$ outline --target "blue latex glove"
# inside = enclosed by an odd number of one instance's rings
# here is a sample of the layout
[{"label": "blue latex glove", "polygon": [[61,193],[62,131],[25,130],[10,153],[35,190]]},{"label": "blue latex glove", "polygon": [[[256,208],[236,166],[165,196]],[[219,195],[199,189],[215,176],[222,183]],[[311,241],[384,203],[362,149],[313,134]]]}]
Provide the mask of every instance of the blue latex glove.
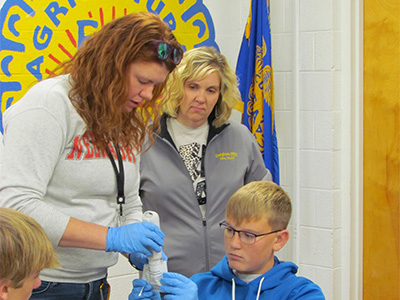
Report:
[{"label": "blue latex glove", "polygon": [[156,291],[153,291],[152,286],[142,279],[136,279],[132,281],[133,287],[131,294],[130,294],[128,299],[131,300],[139,300],[137,299],[144,300],[161,300],[160,294]]},{"label": "blue latex glove", "polygon": [[114,228],[115,227],[109,227],[107,235],[106,248],[106,252],[111,252],[109,251],[127,253],[139,252],[147,256],[152,256],[151,250],[158,252],[160,252],[163,245],[163,241],[164,235],[160,228],[154,224],[147,222],[141,222],[139,223],[134,223]]},{"label": "blue latex glove", "polygon": [[180,274],[171,272],[165,272],[163,276],[160,281],[162,285],[160,288],[161,293],[167,293],[164,297],[165,300],[198,300],[198,290],[197,286],[193,281],[186,277]]},{"label": "blue latex glove", "polygon": [[[134,252],[129,255],[129,260],[137,269],[142,270],[143,270],[144,266],[144,264],[148,264],[148,257],[143,254],[138,252]],[[162,259],[165,261],[169,260],[168,259],[166,255],[162,249]]]}]

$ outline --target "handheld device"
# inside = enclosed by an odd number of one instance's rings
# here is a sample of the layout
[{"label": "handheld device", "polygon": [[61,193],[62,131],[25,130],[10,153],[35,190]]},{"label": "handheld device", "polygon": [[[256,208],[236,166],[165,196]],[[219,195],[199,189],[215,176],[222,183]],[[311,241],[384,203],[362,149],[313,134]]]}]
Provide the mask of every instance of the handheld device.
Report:
[{"label": "handheld device", "polygon": [[[159,291],[159,287],[161,286],[160,280],[163,273],[168,271],[167,268],[167,263],[162,257],[162,251],[158,252],[152,251],[152,256],[148,258],[149,263],[144,265],[143,270],[142,276],[144,280],[151,284],[154,290]],[[143,222],[150,222],[160,227],[159,217],[156,211],[146,211],[143,216]]]}]

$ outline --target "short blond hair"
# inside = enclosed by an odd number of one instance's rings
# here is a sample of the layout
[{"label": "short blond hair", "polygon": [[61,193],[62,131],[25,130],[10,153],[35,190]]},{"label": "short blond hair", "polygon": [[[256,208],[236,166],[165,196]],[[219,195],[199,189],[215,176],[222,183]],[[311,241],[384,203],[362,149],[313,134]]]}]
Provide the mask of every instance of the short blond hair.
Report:
[{"label": "short blond hair", "polygon": [[203,46],[186,51],[181,62],[169,76],[162,98],[162,111],[175,118],[177,117],[180,105],[185,96],[184,91],[184,83],[188,80],[202,80],[213,72],[217,72],[221,80],[220,87],[220,97],[215,107],[216,113],[216,117],[212,124],[216,127],[219,127],[229,119],[232,110],[241,98],[235,73],[229,64],[225,56],[218,52],[215,48]]},{"label": "short blond hair", "polygon": [[8,208],[0,207],[0,282],[10,281],[11,288],[21,288],[25,279],[34,271],[39,271],[45,268],[55,267],[59,264],[56,253],[53,248],[46,234],[43,229],[34,219],[18,211]]},{"label": "short blond hair", "polygon": [[238,189],[231,197],[228,202],[226,209],[226,217],[234,220],[239,224],[245,221],[259,220],[266,216],[268,223],[271,227],[272,230],[286,229],[291,217],[292,209],[291,201],[289,197],[283,189],[272,181],[255,181],[247,184]]}]

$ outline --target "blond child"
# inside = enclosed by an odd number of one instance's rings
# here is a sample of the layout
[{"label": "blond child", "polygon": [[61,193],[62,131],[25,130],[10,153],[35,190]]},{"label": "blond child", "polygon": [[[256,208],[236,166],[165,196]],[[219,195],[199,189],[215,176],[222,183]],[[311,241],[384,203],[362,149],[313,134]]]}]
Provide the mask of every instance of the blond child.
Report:
[{"label": "blond child", "polygon": [[57,256],[47,236],[41,226],[32,218],[18,211],[8,208],[0,207],[0,300],[27,300],[31,296],[32,290],[40,285],[39,273],[42,269],[54,267],[58,265],[58,261]]}]

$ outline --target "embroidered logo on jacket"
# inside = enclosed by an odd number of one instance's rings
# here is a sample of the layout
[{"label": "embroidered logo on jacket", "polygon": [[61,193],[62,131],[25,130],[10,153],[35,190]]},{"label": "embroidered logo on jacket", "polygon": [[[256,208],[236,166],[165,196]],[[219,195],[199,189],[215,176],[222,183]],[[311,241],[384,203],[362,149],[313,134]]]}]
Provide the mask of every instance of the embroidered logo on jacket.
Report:
[{"label": "embroidered logo on jacket", "polygon": [[223,153],[216,154],[215,157],[221,160],[231,160],[236,159],[237,155],[237,153],[235,152],[221,152]]}]

